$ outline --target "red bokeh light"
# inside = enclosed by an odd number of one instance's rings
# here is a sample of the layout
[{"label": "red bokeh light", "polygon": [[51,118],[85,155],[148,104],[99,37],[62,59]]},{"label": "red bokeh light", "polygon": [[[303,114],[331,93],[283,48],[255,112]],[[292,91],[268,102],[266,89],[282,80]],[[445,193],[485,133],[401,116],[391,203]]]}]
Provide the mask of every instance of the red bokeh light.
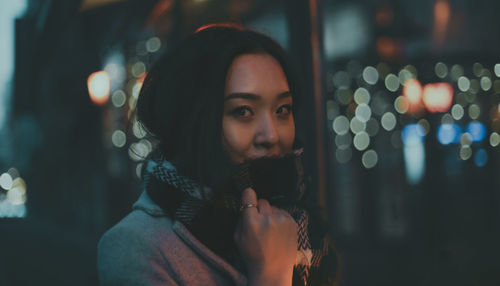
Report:
[{"label": "red bokeh light", "polygon": [[406,80],[403,86],[403,93],[402,95],[406,98],[409,105],[408,109],[408,113],[416,113],[422,110],[423,109],[422,98],[423,89],[421,83],[416,79],[411,78],[413,79],[410,79]]},{"label": "red bokeh light", "polygon": [[453,94],[453,87],[448,83],[441,82],[441,83],[428,84],[424,86],[423,93],[423,101],[424,105],[429,112],[445,112],[449,110],[452,104]]},{"label": "red bokeh light", "polygon": [[107,72],[103,71],[99,71],[93,73],[88,77],[87,84],[89,95],[93,103],[97,105],[102,105],[108,102],[110,90],[111,83],[110,78]]}]

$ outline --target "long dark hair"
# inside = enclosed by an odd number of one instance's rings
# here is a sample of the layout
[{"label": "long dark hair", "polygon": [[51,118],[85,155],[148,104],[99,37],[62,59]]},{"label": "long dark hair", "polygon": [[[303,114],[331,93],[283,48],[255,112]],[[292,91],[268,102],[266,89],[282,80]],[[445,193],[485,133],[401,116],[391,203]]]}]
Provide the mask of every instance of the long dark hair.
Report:
[{"label": "long dark hair", "polygon": [[200,28],[174,49],[161,56],[146,76],[136,107],[137,117],[140,122],[159,142],[156,152],[160,152],[164,157],[175,165],[180,173],[208,186],[218,186],[228,175],[230,160],[223,148],[221,139],[224,92],[227,72],[234,59],[241,54],[264,53],[273,56],[280,64],[286,76],[293,100],[293,113],[296,115],[300,92],[297,78],[283,48],[269,37],[234,24],[215,24]]}]

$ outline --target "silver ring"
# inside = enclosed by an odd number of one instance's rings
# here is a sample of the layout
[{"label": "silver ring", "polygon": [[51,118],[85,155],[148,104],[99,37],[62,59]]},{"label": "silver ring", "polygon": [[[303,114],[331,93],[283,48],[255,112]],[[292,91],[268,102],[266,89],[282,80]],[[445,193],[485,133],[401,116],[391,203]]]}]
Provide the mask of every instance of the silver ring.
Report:
[{"label": "silver ring", "polygon": [[256,207],[257,207],[257,205],[252,203],[243,203],[245,204],[241,204],[240,209],[240,211],[242,211],[249,208]]}]

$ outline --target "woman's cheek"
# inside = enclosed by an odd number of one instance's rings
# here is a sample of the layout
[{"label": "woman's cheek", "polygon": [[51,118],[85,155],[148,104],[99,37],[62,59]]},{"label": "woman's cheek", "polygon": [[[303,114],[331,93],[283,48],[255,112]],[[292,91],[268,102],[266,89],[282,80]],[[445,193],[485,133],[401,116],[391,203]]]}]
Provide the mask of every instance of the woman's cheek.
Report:
[{"label": "woman's cheek", "polygon": [[295,127],[293,119],[292,121],[282,128],[279,137],[280,135],[280,141],[282,145],[285,150],[285,153],[291,152],[293,149],[293,145],[295,138]]},{"label": "woman's cheek", "polygon": [[223,126],[223,135],[224,145],[228,153],[233,161],[238,162],[242,162],[245,158],[245,154],[251,144],[251,135],[248,129],[241,126],[235,126],[234,122],[226,122]]}]

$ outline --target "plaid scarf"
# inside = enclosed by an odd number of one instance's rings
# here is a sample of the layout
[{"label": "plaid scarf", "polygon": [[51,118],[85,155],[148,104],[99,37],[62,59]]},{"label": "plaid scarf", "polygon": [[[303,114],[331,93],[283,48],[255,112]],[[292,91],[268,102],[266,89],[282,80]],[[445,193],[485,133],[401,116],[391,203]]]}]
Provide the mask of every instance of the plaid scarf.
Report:
[{"label": "plaid scarf", "polygon": [[[242,268],[242,262],[232,240],[232,234],[239,214],[240,198],[235,194],[240,192],[226,192],[219,196],[210,188],[201,186],[191,179],[178,174],[176,167],[170,162],[160,156],[146,161],[143,176],[144,188],[155,202],[174,218],[182,223],[196,236],[210,248],[223,257],[238,268]],[[287,203],[279,206],[289,212],[298,225],[298,246],[294,271],[293,285],[307,285],[332,284],[335,277],[337,265],[332,243],[324,233],[315,236],[315,239],[311,239],[310,234],[312,230],[309,213],[299,200],[295,203]],[[249,187],[255,187],[252,183],[249,176],[250,166],[246,163],[239,166],[235,173],[238,179],[234,182],[233,187],[239,191]],[[305,191],[305,182],[303,178],[302,166],[300,160],[301,151],[294,153],[294,157],[298,180],[297,192],[293,195],[300,199]],[[209,233],[217,233],[217,230],[206,229],[207,225],[218,225],[220,228],[217,239],[210,239]],[[217,248],[216,241],[221,241],[220,236],[224,236],[228,239]],[[218,212],[220,215],[207,219],[211,215]],[[332,265],[332,259],[323,259],[327,257],[331,258],[332,253],[335,261]],[[217,224],[210,223],[209,219],[216,220]],[[154,187],[153,180],[160,188]],[[225,219],[228,223],[220,222]],[[227,235],[220,235],[223,231]]]}]

